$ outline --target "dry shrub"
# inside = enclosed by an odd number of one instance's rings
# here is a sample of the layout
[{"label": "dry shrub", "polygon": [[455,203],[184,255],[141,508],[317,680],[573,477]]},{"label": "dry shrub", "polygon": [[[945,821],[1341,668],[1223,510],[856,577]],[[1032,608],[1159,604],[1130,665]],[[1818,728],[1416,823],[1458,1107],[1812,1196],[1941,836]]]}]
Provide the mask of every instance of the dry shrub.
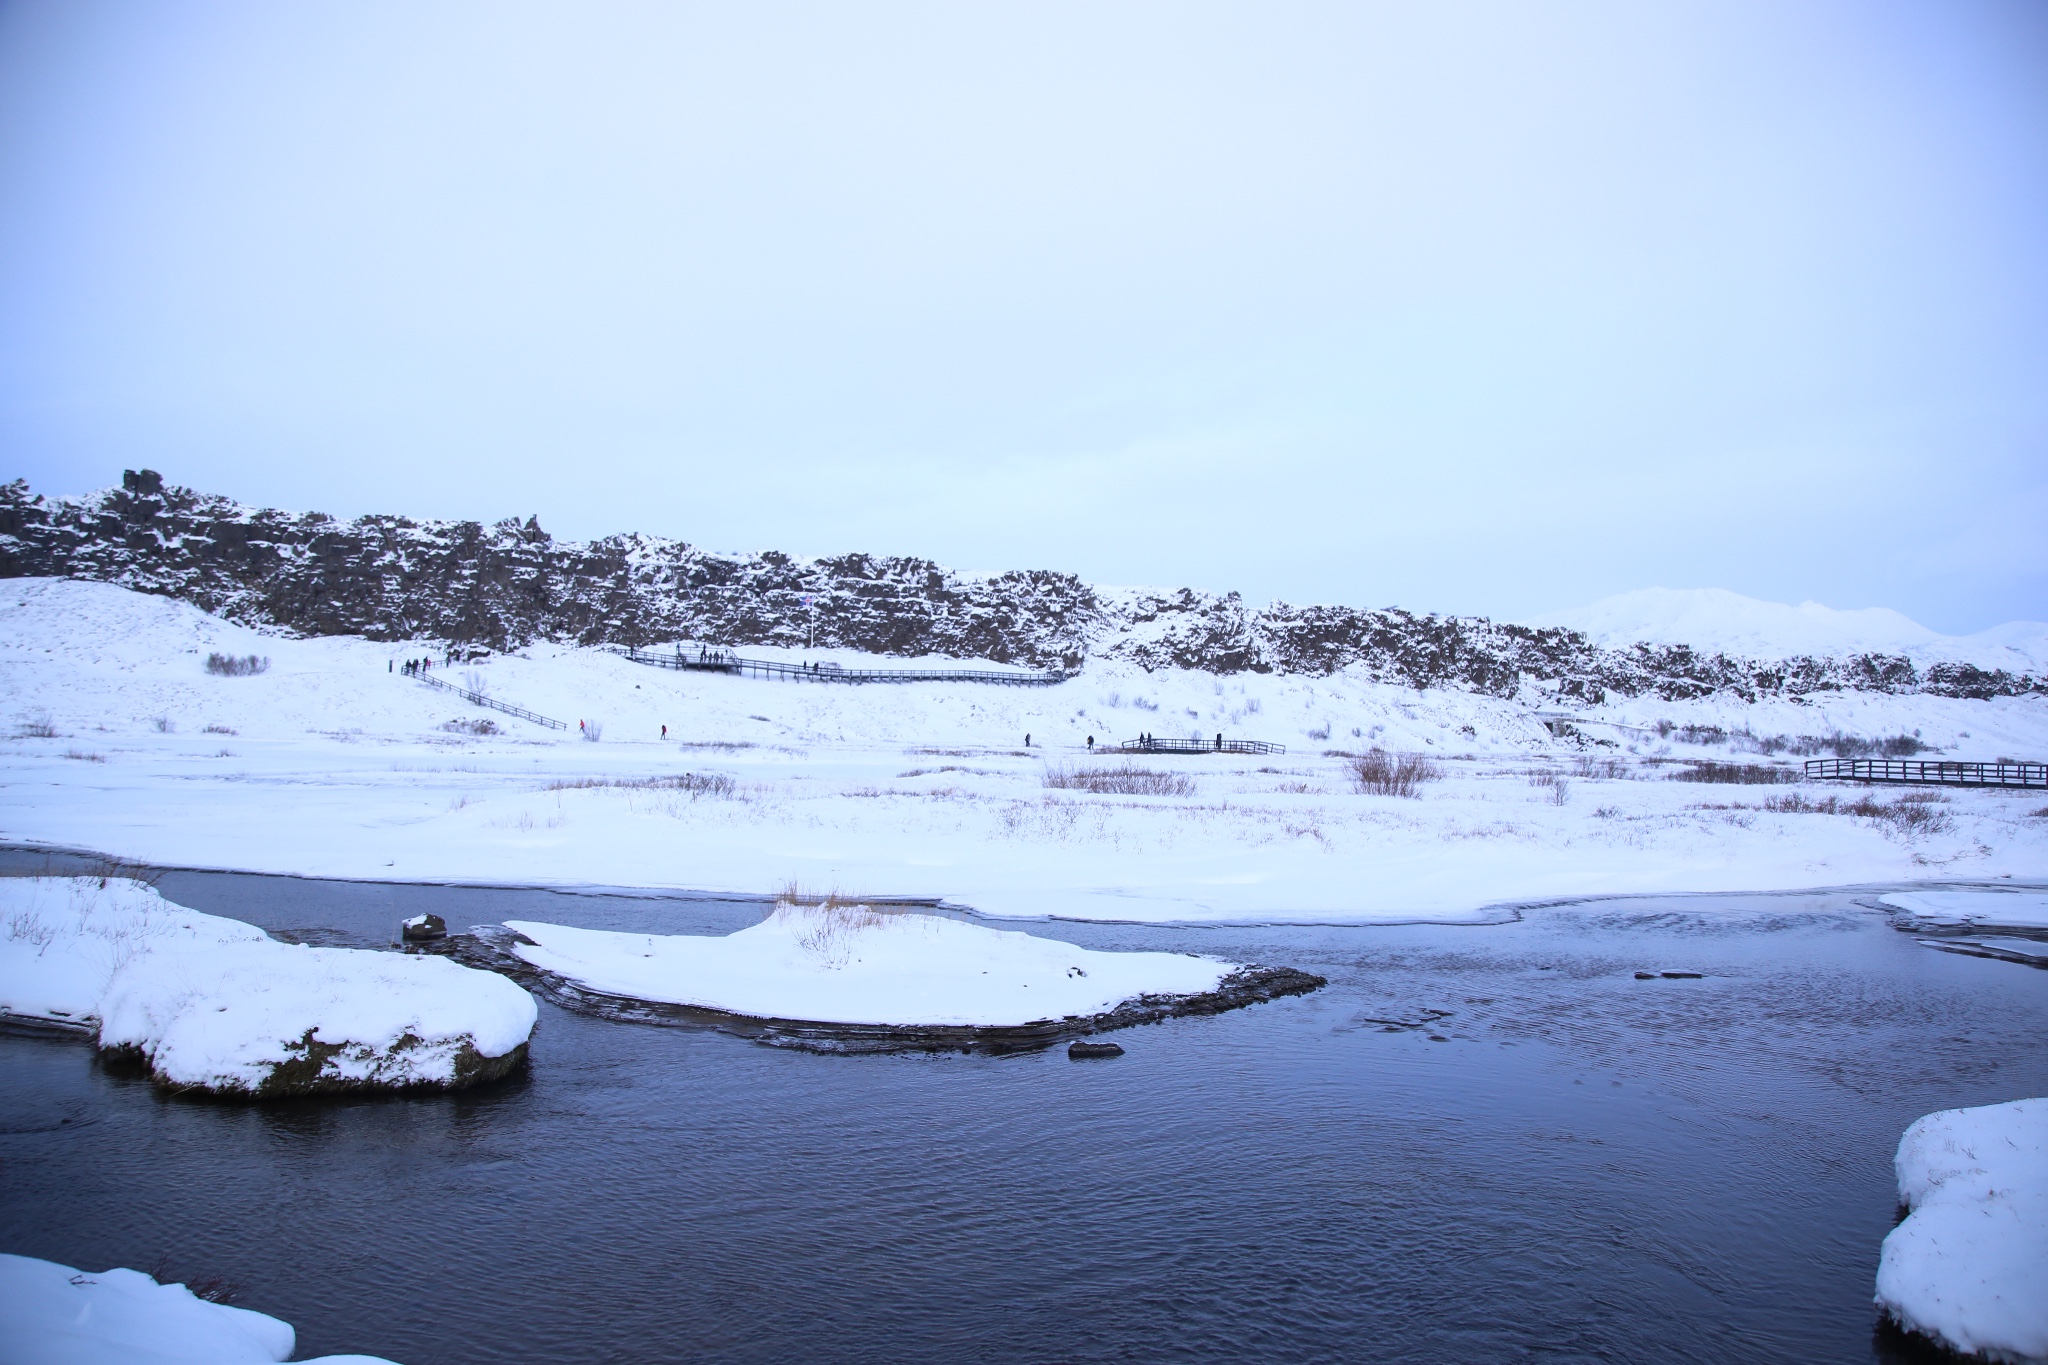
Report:
[{"label": "dry shrub", "polygon": [[216,652],[209,654],[205,662],[205,671],[211,675],[226,677],[254,676],[267,671],[270,666],[270,658],[253,654],[242,656],[228,656]]},{"label": "dry shrub", "polygon": [[1615,780],[1627,778],[1630,773],[1629,765],[1626,760],[1608,757],[1577,757],[1573,771],[1578,778],[1590,780]]},{"label": "dry shrub", "polygon": [[47,713],[40,712],[31,715],[23,720],[17,728],[17,738],[58,738],[58,732],[53,722]]},{"label": "dry shrub", "polygon": [[220,724],[208,724],[203,729],[203,733],[234,736],[239,733],[234,729]]},{"label": "dry shrub", "polygon": [[1886,805],[1866,792],[1850,802],[1833,795],[1813,801],[1797,793],[1764,799],[1762,809],[1775,813],[1803,813],[1853,816],[1870,820],[1905,837],[1948,832],[1953,829],[1953,818],[1935,807],[1946,802],[1946,798],[1934,792],[1908,792]]},{"label": "dry shrub", "polygon": [[1192,796],[1196,794],[1196,783],[1186,774],[1148,769],[1127,763],[1119,766],[1069,769],[1047,768],[1042,784],[1048,788],[1085,791],[1098,794],[1169,796]]},{"label": "dry shrub", "polygon": [[103,755],[97,753],[78,750],[74,748],[66,751],[64,755],[65,759],[102,763],[106,761]]},{"label": "dry shrub", "polygon": [[1368,794],[1413,798],[1419,797],[1420,784],[1441,780],[1442,772],[1436,765],[1420,755],[1392,755],[1382,748],[1374,747],[1351,761],[1355,782],[1361,792]]},{"label": "dry shrub", "polygon": [[590,777],[554,781],[546,787],[546,791],[583,790],[613,788],[627,790],[679,791],[689,794],[693,800],[700,797],[731,798],[737,793],[737,782],[729,774],[684,772],[637,779],[621,779]]},{"label": "dry shrub", "polygon": [[1530,773],[1529,786],[1548,789],[1551,794],[1551,804],[1559,806],[1567,805],[1569,797],[1569,782],[1563,773],[1552,771],[1539,771]]},{"label": "dry shrub", "polygon": [[440,728],[444,731],[467,734],[480,737],[494,736],[502,733],[500,727],[489,718],[459,718],[444,723]]},{"label": "dry shrub", "polygon": [[1804,780],[1804,772],[1781,767],[1706,760],[1691,760],[1679,771],[1667,775],[1668,780],[1741,785],[1774,785],[1800,782]]},{"label": "dry shrub", "polygon": [[804,892],[796,883],[790,883],[779,896],[766,919],[790,928],[799,947],[817,958],[828,968],[842,968],[851,960],[853,947],[860,934],[909,912],[903,907],[879,906],[833,892],[822,895]]}]

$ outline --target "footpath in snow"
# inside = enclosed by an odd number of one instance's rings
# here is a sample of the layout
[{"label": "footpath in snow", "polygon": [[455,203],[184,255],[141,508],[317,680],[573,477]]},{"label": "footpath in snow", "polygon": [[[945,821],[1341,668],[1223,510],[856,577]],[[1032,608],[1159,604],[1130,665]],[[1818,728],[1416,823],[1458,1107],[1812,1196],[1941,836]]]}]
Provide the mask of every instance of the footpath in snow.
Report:
[{"label": "footpath in snow", "polygon": [[[87,1272],[50,1261],[0,1253],[0,1361],[8,1365],[262,1365],[290,1360],[297,1345],[292,1325],[263,1313],[207,1301],[179,1283],[162,1283],[132,1268]],[[311,1358],[302,1365],[394,1365],[381,1357],[351,1354]]]},{"label": "footpath in snow", "polygon": [[1905,1130],[1895,1160],[1900,1203],[1912,1212],[1883,1241],[1875,1301],[1900,1325],[1973,1358],[2022,1365],[2048,1363],[2048,1099],[2036,1098],[1928,1114]]},{"label": "footpath in snow", "polygon": [[[568,734],[545,731],[410,681],[393,666],[440,651],[434,645],[264,636],[173,601],[95,583],[14,579],[0,594],[0,839],[98,851],[143,862],[373,879],[654,886],[759,894],[793,882],[858,898],[938,898],[991,915],[1161,922],[1487,920],[1501,904],[1571,897],[1930,883],[2048,885],[2048,792],[1916,791],[1801,783],[1798,756],[1884,740],[1926,746],[1932,756],[1987,759],[2048,756],[2048,697],[1960,698],[1851,692],[1746,704],[1723,695],[1675,703],[1645,697],[1576,708],[1579,734],[1554,737],[1540,720],[1554,700],[1406,689],[1353,675],[1228,675],[1106,664],[1044,689],[945,684],[827,687],[646,668],[604,651],[544,645],[435,674],[571,724]],[[1285,743],[1286,756],[1191,755],[1103,761],[1088,748],[1143,735],[1215,737]],[[1376,747],[1414,759],[1418,779],[1401,791],[1361,783],[1357,764]],[[270,661],[253,677],[209,674],[213,654]],[[837,651],[779,651],[797,661],[910,665]],[[1730,774],[1768,781],[1686,781]]]},{"label": "footpath in snow", "polygon": [[362,1090],[462,1087],[505,1075],[522,1063],[537,1013],[531,995],[500,976],[437,958],[281,943],[250,925],[172,905],[143,883],[119,878],[0,878],[0,1020],[93,1035],[104,1058],[144,1069],[164,1086],[225,1096],[255,1098]]}]

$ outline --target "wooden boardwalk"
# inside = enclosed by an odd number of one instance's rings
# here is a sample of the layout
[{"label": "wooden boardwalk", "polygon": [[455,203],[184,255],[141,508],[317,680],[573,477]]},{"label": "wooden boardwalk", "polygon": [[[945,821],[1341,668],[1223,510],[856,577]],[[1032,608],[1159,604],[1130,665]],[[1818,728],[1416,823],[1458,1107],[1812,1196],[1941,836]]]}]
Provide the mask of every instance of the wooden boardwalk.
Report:
[{"label": "wooden boardwalk", "polygon": [[1813,759],[1804,763],[1807,780],[1837,780],[1879,783],[2018,788],[2048,788],[2048,763],[1927,761],[1888,759]]},{"label": "wooden boardwalk", "polygon": [[424,674],[411,674],[413,680],[435,688],[453,693],[474,705],[498,711],[546,728],[566,731],[566,722],[549,718],[534,712],[440,680]]},{"label": "wooden boardwalk", "polygon": [[1284,745],[1252,740],[1231,740],[1179,739],[1154,737],[1129,740],[1116,745],[1098,748],[1095,752],[1113,754],[1196,754],[1217,753],[1259,755],[1278,755],[1287,752]]},{"label": "wooden boardwalk", "polygon": [[833,664],[796,664],[742,657],[728,652],[707,650],[662,652],[630,648],[616,651],[632,662],[680,671],[713,672],[790,681],[850,684],[931,682],[961,682],[1013,686],[1051,686],[1067,680],[1062,671],[1030,672],[1002,670],[949,669],[847,669]]}]

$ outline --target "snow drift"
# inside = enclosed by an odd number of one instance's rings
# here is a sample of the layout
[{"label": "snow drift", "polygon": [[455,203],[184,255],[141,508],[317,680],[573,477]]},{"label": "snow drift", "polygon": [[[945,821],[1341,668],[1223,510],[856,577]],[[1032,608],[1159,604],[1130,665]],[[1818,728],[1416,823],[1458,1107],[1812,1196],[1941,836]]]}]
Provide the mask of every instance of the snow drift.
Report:
[{"label": "snow drift", "polygon": [[1875,1300],[1902,1327],[1927,1335],[1960,1352],[2011,1365],[2035,1365],[2048,1360],[2048,1097],[1928,1114],[1906,1129],[1895,1158],[1900,1201],[1912,1213],[1884,1239]]},{"label": "snow drift", "polygon": [[[290,1360],[296,1345],[295,1329],[279,1318],[198,1298],[184,1284],[162,1283],[132,1268],[90,1273],[36,1258],[0,1253],[0,1361],[7,1365],[252,1365]],[[303,1365],[393,1365],[380,1357],[350,1354],[319,1357]]]}]

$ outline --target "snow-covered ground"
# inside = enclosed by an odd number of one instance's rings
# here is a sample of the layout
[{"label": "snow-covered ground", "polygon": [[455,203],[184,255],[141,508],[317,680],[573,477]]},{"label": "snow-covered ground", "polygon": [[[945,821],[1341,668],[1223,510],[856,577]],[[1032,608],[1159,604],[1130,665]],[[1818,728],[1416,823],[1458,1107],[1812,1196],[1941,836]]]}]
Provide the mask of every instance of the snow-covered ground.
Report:
[{"label": "snow-covered ground", "polygon": [[1912,1213],[1884,1239],[1875,1300],[1904,1327],[1923,1333],[1973,1357],[2017,1365],[2048,1363],[2048,1099],[2037,1098],[1926,1115],[1906,1129],[1895,1158],[1900,1200]]},{"label": "snow-covered ground", "polygon": [[1835,609],[1810,601],[1796,606],[1753,599],[1722,589],[1651,589],[1621,593],[1590,605],[1530,618],[1530,625],[1576,628],[1603,646],[1625,649],[1637,643],[1692,646],[1695,650],[1762,659],[1871,653],[1902,654],[1921,664],[1954,662],[2015,672],[2038,672],[2048,667],[2048,623],[2018,620],[1967,636],[1944,636],[1889,608]]},{"label": "snow-covered ground", "polygon": [[[290,1360],[297,1341],[292,1325],[269,1315],[201,1299],[182,1284],[161,1284],[145,1273],[127,1268],[88,1273],[50,1261],[0,1253],[0,1365],[259,1365]],[[380,1357],[350,1354],[322,1356],[302,1365],[393,1365]]]},{"label": "snow-covered ground", "polygon": [[512,949],[524,960],[596,991],[638,999],[692,1005],[751,1016],[835,1023],[1002,1026],[1104,1013],[1142,994],[1193,994],[1214,989],[1233,966],[1218,959],[1165,952],[1106,952],[926,914],[896,913],[860,905],[782,903],[761,923],[726,936],[661,936],[618,933],[523,921],[506,924],[533,942]]},{"label": "snow-covered ground", "polygon": [[144,884],[115,878],[0,878],[0,1015],[76,1027],[95,1027],[100,1048],[132,1050],[164,1084],[225,1094],[278,1094],[339,1089],[458,1085],[509,1065],[532,1031],[537,1009],[527,992],[502,977],[439,958],[278,943],[253,926],[171,905]]},{"label": "snow-covered ground", "polygon": [[[1927,881],[2048,883],[2048,793],[1956,790],[1909,809],[1895,791],[1813,786],[1730,786],[1666,780],[1689,757],[1764,762],[1747,736],[1912,735],[1954,758],[2048,756],[2048,700],[1842,694],[1806,703],[1626,700],[1584,711],[1612,747],[1553,740],[1527,704],[1447,690],[1415,691],[1351,676],[1232,675],[1095,666],[1055,688],[785,683],[651,669],[602,651],[548,646],[437,675],[570,723],[565,735],[472,707],[386,669],[432,647],[266,637],[170,600],[83,581],[11,580],[0,596],[0,836],[162,863],[354,877],[682,887],[767,894],[789,883],[858,895],[941,897],[991,914],[1152,920],[1462,918],[1502,902],[1597,894],[1748,890]],[[1140,767],[1186,776],[1185,794],[1113,794],[1058,784],[1095,766],[1085,741],[1216,734],[1286,743],[1285,757],[1150,758]],[[1441,774],[1413,799],[1360,793],[1344,756],[1375,746],[1427,756]],[[212,653],[267,655],[273,666],[255,677],[212,677],[202,663]],[[900,668],[909,661],[783,650],[781,656]],[[1729,731],[1726,742],[1691,744],[1659,722]],[[503,731],[480,737],[444,726],[479,719]],[[577,721],[600,725],[601,742],[578,741]]]}]

